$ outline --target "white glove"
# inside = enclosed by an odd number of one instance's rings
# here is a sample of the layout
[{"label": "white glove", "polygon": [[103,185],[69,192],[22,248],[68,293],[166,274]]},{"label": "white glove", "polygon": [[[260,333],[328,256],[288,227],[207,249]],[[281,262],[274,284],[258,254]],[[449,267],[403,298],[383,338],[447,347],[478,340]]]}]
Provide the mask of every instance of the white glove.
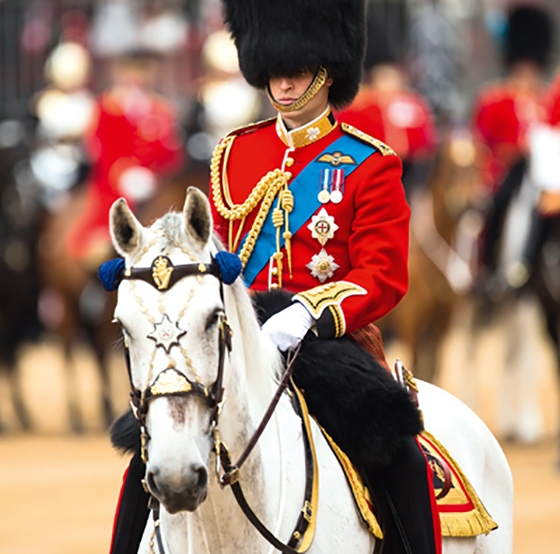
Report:
[{"label": "white glove", "polygon": [[154,194],[157,184],[155,174],[150,170],[141,166],[132,166],[124,171],[120,177],[118,184],[119,191],[128,199],[138,202],[148,199]]},{"label": "white glove", "polygon": [[285,351],[291,348],[296,348],[313,324],[314,320],[310,313],[301,303],[296,301],[290,306],[274,315],[263,324],[262,330],[281,351]]}]

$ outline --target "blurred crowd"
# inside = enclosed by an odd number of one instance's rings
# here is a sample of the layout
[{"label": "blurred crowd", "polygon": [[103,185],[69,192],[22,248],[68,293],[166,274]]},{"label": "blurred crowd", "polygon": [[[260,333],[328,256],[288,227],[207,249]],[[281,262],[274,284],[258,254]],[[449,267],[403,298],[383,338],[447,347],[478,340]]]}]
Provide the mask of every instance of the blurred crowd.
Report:
[{"label": "blurred crowd", "polygon": [[[260,93],[246,84],[239,72],[236,51],[223,25],[219,0],[0,0],[0,72],[0,298],[1,357],[12,364],[19,341],[33,329],[61,327],[67,308],[48,286],[38,261],[48,250],[43,231],[57,214],[65,213],[59,233],[60,250],[50,250],[51,260],[66,256],[90,276],[96,266],[111,255],[107,229],[108,209],[114,200],[123,195],[135,210],[158,195],[164,182],[178,178],[183,190],[197,170],[197,185],[206,188],[210,156],[219,139],[235,127],[273,115]],[[551,220],[560,213],[560,125],[560,71],[556,72],[560,45],[553,42],[560,26],[560,9],[555,1],[369,0],[368,41],[362,89],[355,102],[337,117],[390,145],[403,159],[403,182],[413,210],[413,232],[417,232],[417,244],[451,284],[454,293],[477,290],[494,299],[509,288],[520,289],[529,281]],[[457,207],[452,236],[448,237],[426,205],[425,193],[446,163],[470,172],[469,218],[461,219]],[[497,251],[508,207],[520,196],[523,202],[513,226],[520,232],[512,239],[516,247],[501,268]],[[446,242],[449,253],[439,256],[440,244]],[[82,319],[89,308],[83,301],[80,305]],[[32,325],[30,311],[41,318]],[[451,190],[455,185],[452,177],[446,184]],[[68,204],[78,195],[81,203]]]}]

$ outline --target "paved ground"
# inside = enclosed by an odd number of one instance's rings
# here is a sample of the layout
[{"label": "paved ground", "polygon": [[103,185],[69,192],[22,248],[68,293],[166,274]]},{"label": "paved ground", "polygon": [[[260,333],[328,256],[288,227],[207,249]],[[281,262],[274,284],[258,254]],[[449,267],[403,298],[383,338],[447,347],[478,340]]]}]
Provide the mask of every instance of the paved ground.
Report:
[{"label": "paved ground", "polygon": [[[0,553],[8,554],[102,554],[107,552],[114,508],[126,460],[114,454],[101,427],[97,398],[99,386],[91,361],[83,352],[78,356],[77,391],[82,406],[88,432],[84,437],[69,437],[65,403],[64,376],[58,351],[51,345],[46,344],[25,351],[22,362],[25,394],[37,431],[30,436],[16,433],[5,383],[0,383],[0,416],[13,431],[0,438]],[[560,474],[553,471],[554,445],[552,439],[558,402],[551,352],[544,348],[536,352],[538,390],[543,411],[545,439],[533,447],[504,445],[515,479],[515,554],[558,554],[560,542]],[[500,387],[499,359],[501,350],[500,330],[494,330],[484,337],[485,345],[477,360],[476,369],[465,378],[456,362],[461,345],[461,337],[458,331],[451,335],[445,350],[446,368],[439,382],[456,394],[464,394],[465,382],[473,384],[477,395],[474,401],[478,412],[492,429],[496,429],[496,394]],[[113,378],[116,403],[121,410],[126,406],[126,380],[123,369],[115,367]]]}]

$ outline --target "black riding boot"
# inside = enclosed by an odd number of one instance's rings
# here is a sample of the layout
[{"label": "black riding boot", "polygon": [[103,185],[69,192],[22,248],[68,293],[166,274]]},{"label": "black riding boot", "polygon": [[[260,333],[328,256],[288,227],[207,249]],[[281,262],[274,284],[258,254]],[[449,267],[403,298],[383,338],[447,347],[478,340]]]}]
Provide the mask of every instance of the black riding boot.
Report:
[{"label": "black riding boot", "polygon": [[416,441],[410,437],[392,464],[387,467],[373,466],[368,468],[363,472],[373,500],[375,512],[384,533],[384,538],[376,550],[376,554],[436,554],[441,553],[439,521],[434,525],[430,487],[428,480],[427,462]]},{"label": "black riding boot", "polygon": [[148,505],[149,495],[144,489],[141,482],[145,473],[145,466],[141,459],[140,454],[136,453],[131,460],[125,482],[123,487],[116,517],[110,554],[136,554],[138,550],[147,521],[149,513]]}]

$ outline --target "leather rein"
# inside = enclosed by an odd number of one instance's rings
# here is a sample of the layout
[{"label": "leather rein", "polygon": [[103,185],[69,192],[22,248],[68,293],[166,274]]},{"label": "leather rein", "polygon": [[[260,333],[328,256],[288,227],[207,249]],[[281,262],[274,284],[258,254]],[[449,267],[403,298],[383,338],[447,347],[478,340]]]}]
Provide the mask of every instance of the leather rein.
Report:
[{"label": "leather rein", "polygon": [[[216,456],[216,474],[221,487],[230,486],[241,509],[248,519],[264,538],[277,549],[286,554],[300,554],[308,549],[311,543],[308,536],[302,548],[306,532],[314,532],[314,513],[313,490],[316,485],[316,471],[310,427],[305,421],[303,402],[291,379],[293,369],[300,347],[295,350],[283,374],[267,410],[243,451],[234,464],[226,446],[220,438],[218,424],[224,397],[223,379],[226,353],[230,354],[232,347],[232,331],[224,313],[219,320],[218,369],[216,381],[209,387],[192,380],[174,367],[169,367],[158,374],[150,386],[141,391],[133,385],[129,347],[126,338],[124,342],[125,360],[131,388],[131,408],[140,428],[141,438],[141,459],[147,464],[147,444],[150,438],[145,424],[150,402],[158,397],[185,396],[197,396],[203,399],[212,411],[210,425],[214,443],[213,450]],[[270,420],[285,390],[289,391],[295,411],[302,419],[305,456],[306,478],[304,505],[300,513],[294,530],[287,544],[276,538],[260,520],[248,504],[239,481],[239,470],[252,452]],[[149,268],[126,268],[119,273],[118,280],[142,280],[164,292],[184,277],[195,275],[212,275],[220,281],[220,295],[223,303],[223,283],[218,265],[214,259],[208,264],[198,262],[174,266],[166,256],[158,256]],[[155,535],[160,553],[164,554],[159,517],[159,502],[152,495],[150,504],[153,511]],[[154,536],[152,536],[150,548],[153,553]],[[224,472],[220,476],[220,463]]]}]

